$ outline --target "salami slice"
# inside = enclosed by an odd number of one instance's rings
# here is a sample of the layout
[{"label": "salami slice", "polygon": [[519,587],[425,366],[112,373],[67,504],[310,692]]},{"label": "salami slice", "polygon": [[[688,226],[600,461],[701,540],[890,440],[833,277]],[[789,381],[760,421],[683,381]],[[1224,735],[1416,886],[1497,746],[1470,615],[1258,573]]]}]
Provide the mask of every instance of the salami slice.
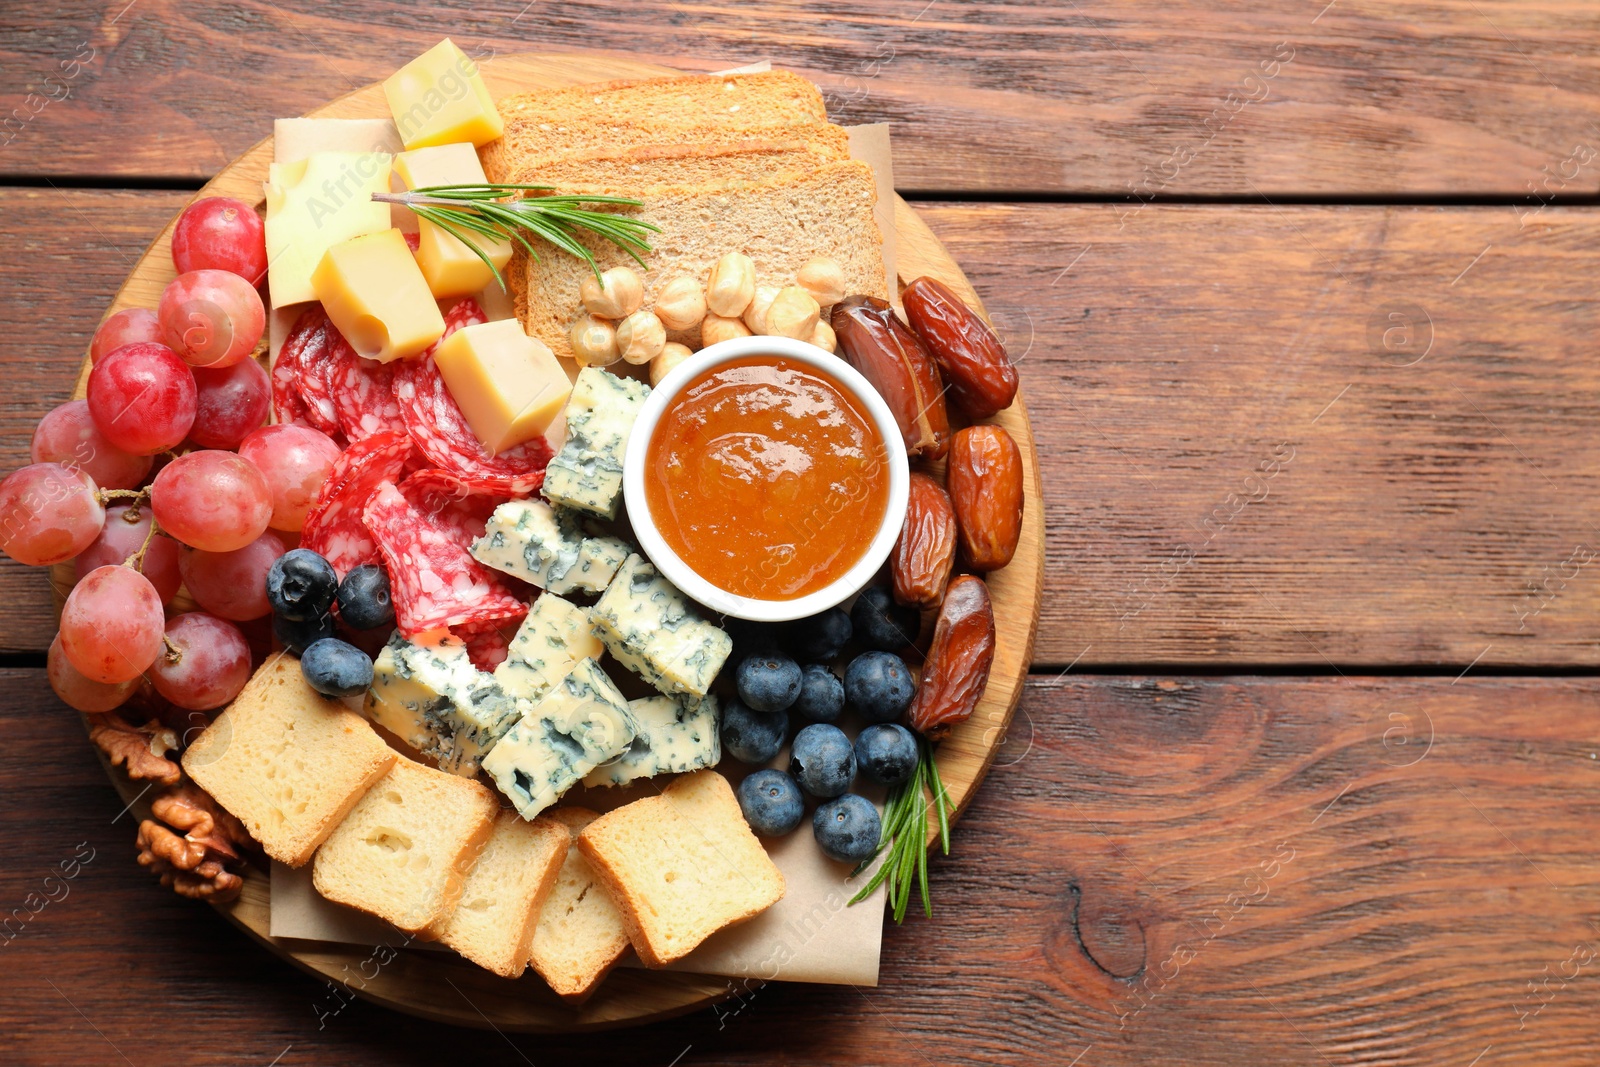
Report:
[{"label": "salami slice", "polygon": [[[541,486],[552,451],[541,437],[492,456],[472,431],[434,362],[433,348],[399,366],[395,376],[395,393],[405,423],[420,451],[436,466],[455,474],[481,491],[527,497]],[[464,326],[486,322],[487,317],[475,301],[467,297],[454,305],[446,315],[445,338]]]},{"label": "salami slice", "polygon": [[377,433],[357,442],[339,456],[306,519],[300,545],[326,557],[340,579],[357,565],[380,562],[380,553],[362,520],[363,510],[380,484],[398,478],[413,450],[409,437],[398,433]]},{"label": "salami slice", "polygon": [[487,522],[497,506],[511,497],[504,494],[485,493],[452,473],[434,468],[425,468],[410,474],[398,486],[402,495],[437,526],[451,534],[458,544],[466,548],[484,534]]},{"label": "salami slice", "polygon": [[481,671],[491,672],[509,656],[510,640],[500,628],[480,630],[465,628],[458,628],[454,633],[464,641],[469,656],[474,665]]},{"label": "salami slice", "polygon": [[388,566],[398,628],[407,639],[454,626],[479,632],[523,618],[528,606],[506,591],[493,573],[471,557],[452,535],[412,505],[392,482],[380,483],[363,512],[364,521]]},{"label": "salami slice", "polygon": [[360,357],[342,335],[334,331],[330,373],[331,396],[340,428],[351,443],[383,431],[408,433],[393,387],[394,366]]},{"label": "salami slice", "polygon": [[305,403],[297,390],[305,351],[315,340],[326,318],[319,304],[304,311],[292,328],[272,366],[271,377],[271,391],[274,416],[278,423],[311,426]]},{"label": "salami slice", "polygon": [[299,394],[306,407],[306,417],[313,426],[342,443],[343,439],[334,402],[333,372],[335,363],[335,343],[341,339],[337,330],[324,314],[317,343],[307,345],[301,357],[297,385]]}]

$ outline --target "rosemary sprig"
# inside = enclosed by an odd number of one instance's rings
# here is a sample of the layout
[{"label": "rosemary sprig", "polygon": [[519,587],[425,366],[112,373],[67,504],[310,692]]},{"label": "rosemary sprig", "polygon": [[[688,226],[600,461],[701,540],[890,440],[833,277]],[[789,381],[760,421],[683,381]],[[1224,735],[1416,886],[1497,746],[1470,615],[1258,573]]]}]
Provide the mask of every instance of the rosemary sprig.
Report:
[{"label": "rosemary sprig", "polygon": [[887,849],[887,855],[871,879],[848,903],[854,904],[865,898],[887,881],[889,900],[895,922],[901,923],[908,908],[914,884],[919,892],[925,916],[931,917],[932,911],[928,888],[926,840],[930,794],[937,821],[942,854],[949,854],[949,796],[941,781],[931,745],[918,736],[919,760],[912,777],[892,791],[886,804],[877,853],[857,867],[852,877],[864,870]]},{"label": "rosemary sprig", "polygon": [[652,251],[644,235],[660,228],[641,219],[588,208],[583,205],[641,207],[641,200],[605,195],[526,195],[550,190],[550,186],[523,184],[456,184],[423,187],[399,194],[373,193],[372,200],[405,206],[468,246],[490,269],[504,291],[506,284],[502,274],[470,234],[475,234],[493,241],[511,240],[536,260],[540,258],[525,234],[531,234],[586,262],[598,277],[601,271],[588,247],[578,238],[581,233],[590,232],[622,248],[642,267],[646,266],[639,253]]}]

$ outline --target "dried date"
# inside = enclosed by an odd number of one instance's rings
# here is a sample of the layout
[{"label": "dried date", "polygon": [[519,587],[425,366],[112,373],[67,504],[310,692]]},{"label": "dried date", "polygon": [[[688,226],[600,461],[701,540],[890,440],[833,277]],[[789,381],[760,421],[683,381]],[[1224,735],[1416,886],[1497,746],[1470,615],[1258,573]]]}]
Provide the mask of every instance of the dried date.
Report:
[{"label": "dried date", "polygon": [[973,421],[988,418],[1012,404],[1018,388],[1018,377],[1003,345],[992,329],[949,288],[930,276],[916,279],[904,290],[903,299],[908,322],[936,362],[957,408]]},{"label": "dried date", "polygon": [[850,296],[835,306],[830,318],[841,356],[872,383],[893,412],[903,437],[908,456],[914,459],[933,459],[944,455],[948,446],[949,426],[939,369],[915,333],[899,320],[886,301],[867,296]]},{"label": "dried date", "polygon": [[1020,450],[1007,431],[996,425],[977,425],[960,430],[952,437],[948,463],[949,490],[959,526],[963,559],[974,569],[985,573],[1005,567],[1012,560],[1019,543],[1024,506],[1023,468]]},{"label": "dried date", "polygon": [[906,519],[891,558],[891,571],[895,598],[900,604],[921,609],[937,608],[943,597],[954,565],[957,542],[957,518],[950,496],[935,479],[921,472],[913,472],[910,477]]},{"label": "dried date", "polygon": [[985,690],[995,654],[996,636],[993,613],[987,586],[981,578],[964,574],[950,582],[938,618],[916,697],[908,713],[911,727],[933,742],[942,739],[957,724],[969,718]]}]

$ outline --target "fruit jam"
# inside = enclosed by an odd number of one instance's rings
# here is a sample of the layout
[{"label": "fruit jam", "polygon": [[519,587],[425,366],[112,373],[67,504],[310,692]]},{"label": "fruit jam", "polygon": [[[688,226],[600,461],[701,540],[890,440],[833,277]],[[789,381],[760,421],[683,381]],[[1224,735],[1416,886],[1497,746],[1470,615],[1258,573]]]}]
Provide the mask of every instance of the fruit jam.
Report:
[{"label": "fruit jam", "polygon": [[711,583],[735,595],[764,600],[791,600],[819,590],[843,576],[864,554],[884,520],[889,494],[889,462],[882,435],[858,401],[832,377],[803,363],[778,356],[752,356],[721,365],[700,374],[677,397],[656,426],[647,449],[646,498],[659,534],[687,566]]}]

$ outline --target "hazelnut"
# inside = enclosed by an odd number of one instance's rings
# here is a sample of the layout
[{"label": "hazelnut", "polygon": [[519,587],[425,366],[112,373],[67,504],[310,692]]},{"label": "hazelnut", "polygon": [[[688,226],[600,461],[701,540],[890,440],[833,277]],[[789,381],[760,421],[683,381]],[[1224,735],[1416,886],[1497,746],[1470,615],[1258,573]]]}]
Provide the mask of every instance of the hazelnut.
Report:
[{"label": "hazelnut", "polygon": [[654,312],[638,310],[625,317],[616,327],[616,344],[624,360],[630,364],[639,365],[647,364],[661,352],[666,342],[665,328]]},{"label": "hazelnut", "polygon": [[598,279],[592,273],[586,275],[580,287],[580,301],[591,314],[603,318],[615,320],[624,318],[638,310],[643,302],[643,285],[638,275],[630,267],[620,266],[605,271]]},{"label": "hazelnut", "polygon": [[709,346],[725,340],[751,336],[752,332],[740,319],[720,316],[716,314],[708,313],[701,325],[702,346]]},{"label": "hazelnut", "polygon": [[832,306],[845,297],[845,281],[843,269],[836,260],[826,257],[816,257],[801,267],[797,275],[797,284],[804,289],[823,307]]},{"label": "hazelnut", "polygon": [[837,341],[835,332],[827,321],[819,320],[818,325],[808,342],[831,353],[837,353]]},{"label": "hazelnut", "polygon": [[671,330],[686,330],[697,326],[703,319],[707,310],[705,290],[698,280],[686,275],[679,275],[665,282],[658,291],[653,310],[664,326]]},{"label": "hazelnut", "polygon": [[668,342],[663,349],[649,364],[649,381],[652,388],[657,387],[665,376],[694,353],[686,345],[675,342]]},{"label": "hazelnut", "polygon": [[581,366],[608,366],[620,358],[616,332],[610,324],[589,314],[582,314],[573,324],[569,331],[569,338],[574,360]]},{"label": "hazelnut", "polygon": [[820,320],[820,308],[818,302],[809,292],[798,286],[790,286],[779,291],[767,310],[766,317],[767,335],[782,336],[809,342]]},{"label": "hazelnut", "polygon": [[719,316],[736,318],[743,313],[753,298],[756,284],[754,263],[749,257],[741,253],[730,253],[723,256],[710,270],[707,286],[706,301],[708,309]]},{"label": "hazelnut", "polygon": [[767,333],[766,322],[767,311],[780,289],[774,286],[758,286],[749,305],[741,316],[743,322],[754,334],[762,335]]}]

